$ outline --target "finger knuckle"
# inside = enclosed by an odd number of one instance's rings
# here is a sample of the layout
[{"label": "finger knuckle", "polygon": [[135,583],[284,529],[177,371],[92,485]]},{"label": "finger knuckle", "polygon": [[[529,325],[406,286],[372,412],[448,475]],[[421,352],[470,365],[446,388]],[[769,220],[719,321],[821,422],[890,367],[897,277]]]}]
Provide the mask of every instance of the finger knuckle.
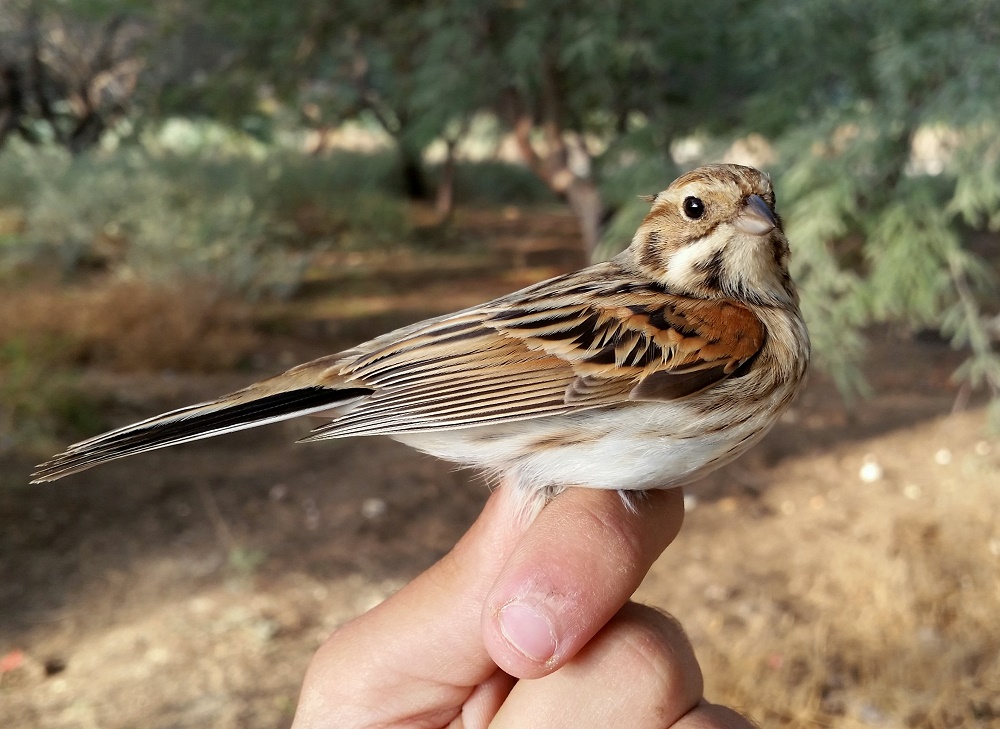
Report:
[{"label": "finger knuckle", "polygon": [[693,706],[700,699],[703,691],[703,679],[691,645],[679,623],[672,617],[650,607],[632,604],[621,612],[610,627],[617,635],[615,639],[620,642],[619,657],[623,667],[628,669],[640,684],[638,688],[647,695],[659,696],[671,704]]}]

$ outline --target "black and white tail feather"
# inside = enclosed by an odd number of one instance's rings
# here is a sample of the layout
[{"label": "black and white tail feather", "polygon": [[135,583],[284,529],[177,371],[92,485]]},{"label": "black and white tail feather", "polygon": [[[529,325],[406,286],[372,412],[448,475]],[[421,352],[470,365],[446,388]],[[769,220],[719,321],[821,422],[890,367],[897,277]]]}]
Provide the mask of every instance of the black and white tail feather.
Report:
[{"label": "black and white tail feather", "polygon": [[316,386],[300,388],[253,398],[245,391],[213,401],[185,407],[76,443],[40,467],[32,476],[32,483],[48,482],[84,470],[98,464],[141,453],[303,416],[313,415],[346,406],[369,394],[371,390],[363,388],[334,389]]}]

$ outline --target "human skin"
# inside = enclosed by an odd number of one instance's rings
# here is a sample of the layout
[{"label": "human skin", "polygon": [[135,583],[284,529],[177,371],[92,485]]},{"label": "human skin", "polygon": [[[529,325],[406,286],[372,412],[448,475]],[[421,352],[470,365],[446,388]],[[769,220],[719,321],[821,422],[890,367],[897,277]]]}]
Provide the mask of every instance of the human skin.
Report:
[{"label": "human skin", "polygon": [[393,727],[458,729],[552,727],[718,728],[747,729],[754,725],[734,711],[705,702],[701,672],[685,633],[672,617],[628,600],[654,561],[676,536],[683,520],[683,498],[679,489],[651,492],[630,511],[616,492],[573,488],[559,495],[530,522],[520,516],[512,489],[501,487],[492,495],[480,517],[450,553],[386,601],[337,630],[315,654],[305,679],[292,729],[352,729]]}]

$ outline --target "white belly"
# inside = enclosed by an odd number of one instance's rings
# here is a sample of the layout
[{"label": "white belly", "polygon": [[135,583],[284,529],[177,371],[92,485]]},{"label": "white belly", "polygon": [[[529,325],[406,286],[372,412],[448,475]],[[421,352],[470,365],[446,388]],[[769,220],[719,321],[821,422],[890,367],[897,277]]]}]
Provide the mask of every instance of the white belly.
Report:
[{"label": "white belly", "polygon": [[741,454],[762,436],[771,425],[772,417],[706,433],[704,428],[678,428],[678,424],[691,422],[690,413],[682,403],[639,403],[611,410],[599,409],[505,424],[446,431],[400,434],[392,437],[437,457],[514,476],[521,487],[529,490],[571,486],[624,490],[667,488],[683,485]]}]

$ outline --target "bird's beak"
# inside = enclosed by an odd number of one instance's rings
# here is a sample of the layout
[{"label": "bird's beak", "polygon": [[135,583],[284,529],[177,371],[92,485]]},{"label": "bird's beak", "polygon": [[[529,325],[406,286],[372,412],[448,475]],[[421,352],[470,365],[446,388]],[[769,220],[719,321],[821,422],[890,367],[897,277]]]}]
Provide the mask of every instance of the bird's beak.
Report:
[{"label": "bird's beak", "polygon": [[735,227],[742,232],[752,235],[765,235],[774,229],[778,224],[774,214],[766,203],[759,195],[753,194],[747,198],[735,221]]}]

